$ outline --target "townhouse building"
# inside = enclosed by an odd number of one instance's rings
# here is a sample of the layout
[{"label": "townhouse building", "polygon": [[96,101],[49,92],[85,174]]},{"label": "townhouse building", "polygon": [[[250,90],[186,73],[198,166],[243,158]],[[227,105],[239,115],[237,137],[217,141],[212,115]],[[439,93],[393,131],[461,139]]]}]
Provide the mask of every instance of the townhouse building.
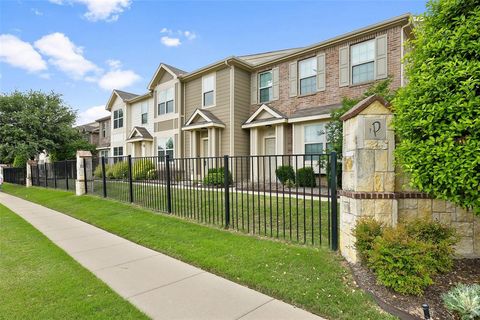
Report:
[{"label": "townhouse building", "polygon": [[147,156],[198,157],[232,155],[308,154],[325,152],[328,148],[326,142],[325,125],[329,120],[331,112],[340,107],[343,97],[353,98],[360,97],[374,82],[390,78],[392,90],[402,86],[404,81],[402,61],[405,40],[411,36],[410,14],[406,14],[305,47],[241,56],[231,56],[191,72],[187,72],[163,63],[155,71],[145,93],[140,95],[114,89],[105,108],[111,112],[109,145],[103,150],[108,150],[110,156],[130,155],[135,156]]}]

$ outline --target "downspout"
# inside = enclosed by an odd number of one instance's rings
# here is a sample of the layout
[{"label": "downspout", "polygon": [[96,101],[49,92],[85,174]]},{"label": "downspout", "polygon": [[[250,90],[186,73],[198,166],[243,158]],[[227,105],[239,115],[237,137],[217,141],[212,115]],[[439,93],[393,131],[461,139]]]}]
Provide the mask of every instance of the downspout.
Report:
[{"label": "downspout", "polygon": [[404,33],[405,28],[410,27],[412,24],[412,18],[410,18],[408,23],[401,28],[401,62],[400,60],[401,66],[400,74],[401,80],[401,87],[403,87],[405,83],[404,82],[404,64],[403,60],[404,56],[404,41],[405,41],[404,37],[405,31]]}]

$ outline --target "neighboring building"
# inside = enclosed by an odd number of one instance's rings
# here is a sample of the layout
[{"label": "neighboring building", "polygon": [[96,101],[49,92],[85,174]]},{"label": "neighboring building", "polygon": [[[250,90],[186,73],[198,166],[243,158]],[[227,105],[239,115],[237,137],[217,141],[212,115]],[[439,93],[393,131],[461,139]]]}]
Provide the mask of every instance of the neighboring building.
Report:
[{"label": "neighboring building", "polygon": [[98,125],[98,141],[96,151],[97,149],[98,155],[98,156],[102,156],[107,157],[110,155],[110,149],[111,145],[110,140],[111,134],[111,116],[108,116],[95,120]]},{"label": "neighboring building", "polygon": [[85,140],[94,145],[98,145],[99,139],[99,124],[96,122],[86,124],[75,127],[82,135]]},{"label": "neighboring building", "polygon": [[160,64],[149,83],[147,93],[140,95],[114,90],[105,108],[111,112],[110,155],[154,156],[192,157],[205,156],[287,154],[319,153],[327,151],[325,127],[332,111],[340,107],[343,97],[360,97],[373,82],[391,77],[393,90],[403,85],[403,67],[401,61],[404,49],[403,42],[411,35],[410,15],[407,14],[306,47],[276,51],[245,56],[232,56],[191,72],[186,72],[166,64]]}]

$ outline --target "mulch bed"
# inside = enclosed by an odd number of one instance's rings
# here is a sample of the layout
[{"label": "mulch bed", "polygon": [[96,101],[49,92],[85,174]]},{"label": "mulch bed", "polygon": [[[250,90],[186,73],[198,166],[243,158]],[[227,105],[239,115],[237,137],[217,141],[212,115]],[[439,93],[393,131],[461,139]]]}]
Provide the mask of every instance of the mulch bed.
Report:
[{"label": "mulch bed", "polygon": [[452,271],[446,274],[442,274],[435,277],[434,284],[426,289],[424,295],[421,297],[401,295],[376,283],[375,275],[369,270],[359,264],[350,266],[354,274],[357,284],[366,291],[371,293],[380,306],[387,311],[403,319],[424,319],[423,315],[422,304],[427,303],[430,307],[430,312],[431,318],[436,320],[455,319],[444,307],[441,296],[458,283],[472,284],[476,283],[480,284],[480,259],[460,259],[455,261]]}]

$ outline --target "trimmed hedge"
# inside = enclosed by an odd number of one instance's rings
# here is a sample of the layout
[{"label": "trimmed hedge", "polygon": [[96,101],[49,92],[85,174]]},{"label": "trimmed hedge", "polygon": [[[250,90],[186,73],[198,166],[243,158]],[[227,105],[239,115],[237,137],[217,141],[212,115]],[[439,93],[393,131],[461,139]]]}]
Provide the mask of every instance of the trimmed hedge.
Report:
[{"label": "trimmed hedge", "polygon": [[316,181],[314,169],[311,167],[305,167],[297,170],[296,177],[296,181],[299,187],[312,187],[310,188],[316,187]]},{"label": "trimmed hedge", "polygon": [[295,182],[295,173],[293,167],[290,165],[284,165],[279,167],[275,170],[275,172],[277,177],[280,182],[284,185],[285,185],[288,180]]},{"label": "trimmed hedge", "polygon": [[152,176],[153,176],[152,170],[155,171],[155,165],[152,160],[146,159],[136,159],[133,164],[132,167],[132,176],[133,180],[143,180],[148,179]]},{"label": "trimmed hedge", "polygon": [[[204,177],[203,182],[205,185],[216,186],[223,186],[224,184],[224,167],[220,167],[218,168],[213,168],[209,169],[206,177]],[[231,172],[229,172],[228,175],[229,185],[233,184],[233,180]]]}]

